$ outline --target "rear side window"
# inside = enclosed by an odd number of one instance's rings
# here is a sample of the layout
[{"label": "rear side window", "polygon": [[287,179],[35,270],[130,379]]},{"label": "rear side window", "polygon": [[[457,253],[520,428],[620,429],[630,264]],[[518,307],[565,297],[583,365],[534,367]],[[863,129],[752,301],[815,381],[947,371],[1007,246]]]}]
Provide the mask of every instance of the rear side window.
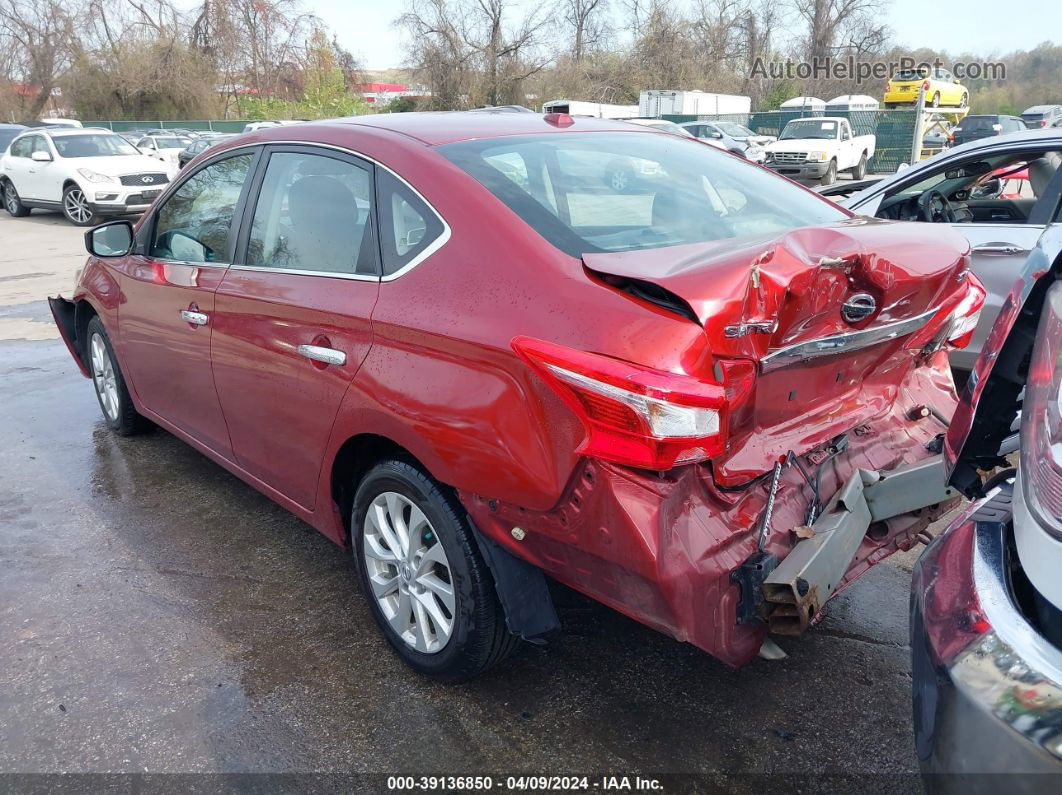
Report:
[{"label": "rear side window", "polygon": [[200,170],[182,184],[166,201],[158,211],[151,250],[151,256],[163,259],[199,263],[223,262],[227,259],[228,239],[234,213],[254,155],[242,154],[218,161]]},{"label": "rear side window", "polygon": [[371,231],[371,178],[368,170],[345,160],[322,155],[294,152],[275,152],[270,157],[255,209],[247,246],[246,262],[249,266],[331,273],[376,275],[375,259]]},{"label": "rear side window", "polygon": [[[392,275],[416,263],[440,245],[445,231],[445,226],[438,216],[412,189],[383,168],[377,170],[377,195],[379,211],[382,260],[384,276]],[[513,178],[520,179],[518,167],[514,163]]]},{"label": "rear side window", "polygon": [[12,144],[10,152],[12,156],[26,158],[30,157],[33,147],[33,139],[40,136],[29,136],[20,138]]}]

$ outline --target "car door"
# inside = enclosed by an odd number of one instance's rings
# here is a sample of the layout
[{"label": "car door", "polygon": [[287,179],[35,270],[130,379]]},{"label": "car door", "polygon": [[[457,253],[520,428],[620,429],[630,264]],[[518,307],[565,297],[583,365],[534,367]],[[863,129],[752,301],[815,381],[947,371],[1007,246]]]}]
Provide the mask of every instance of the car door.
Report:
[{"label": "car door", "polygon": [[[60,198],[53,195],[49,188],[54,169],[54,156],[49,147],[45,136],[40,134],[27,136],[22,140],[28,147],[28,151],[24,161],[19,164],[21,173],[17,176],[16,188],[23,199],[39,201],[51,201],[58,202]],[[44,153],[52,160],[42,161],[33,159],[33,153]]]},{"label": "car door", "polygon": [[232,449],[211,372],[210,351],[216,290],[225,273],[234,250],[239,219],[259,150],[246,148],[222,154],[197,168],[174,187],[138,230],[137,253],[118,261],[122,298],[118,314],[121,363],[126,376],[145,408],[223,457],[231,459]]},{"label": "car door", "polygon": [[379,292],[378,254],[373,221],[374,165],[354,155],[320,146],[269,146],[255,180],[254,199],[246,208],[236,264],[227,272],[216,294],[212,354],[214,375],[237,462],[243,469],[306,510],[314,509],[319,474],[329,434],[343,397],[372,342],[370,317]]},{"label": "car door", "polygon": [[33,136],[22,136],[11,143],[7,154],[3,157],[2,168],[5,177],[11,181],[20,197],[27,197],[26,191],[29,186],[29,169],[33,167],[33,162],[30,158],[33,146],[32,140]]}]

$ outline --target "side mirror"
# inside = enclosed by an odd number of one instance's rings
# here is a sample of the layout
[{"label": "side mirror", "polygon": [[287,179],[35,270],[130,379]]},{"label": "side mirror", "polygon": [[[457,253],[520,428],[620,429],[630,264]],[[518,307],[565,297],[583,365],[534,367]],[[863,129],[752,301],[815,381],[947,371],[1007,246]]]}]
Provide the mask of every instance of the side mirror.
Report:
[{"label": "side mirror", "polygon": [[723,137],[722,133],[718,131],[712,131],[710,135],[711,138],[716,139],[722,139]]},{"label": "side mirror", "polygon": [[36,150],[31,153],[31,160],[38,162],[51,162],[53,158],[48,152]]},{"label": "side mirror", "polygon": [[128,220],[116,220],[99,225],[85,233],[85,245],[89,254],[99,257],[120,257],[129,253],[132,247],[133,239],[133,226]]},{"label": "side mirror", "polygon": [[971,199],[990,199],[998,197],[1002,192],[1004,187],[1003,182],[1000,178],[993,178],[978,186],[971,191]]}]

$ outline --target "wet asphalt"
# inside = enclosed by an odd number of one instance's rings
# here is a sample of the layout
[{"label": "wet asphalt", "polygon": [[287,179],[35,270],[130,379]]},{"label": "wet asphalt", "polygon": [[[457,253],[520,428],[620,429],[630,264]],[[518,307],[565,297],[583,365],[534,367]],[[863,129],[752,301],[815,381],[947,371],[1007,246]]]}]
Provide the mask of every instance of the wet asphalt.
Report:
[{"label": "wet asphalt", "polygon": [[[779,640],[790,657],[734,670],[561,587],[554,589],[564,633],[544,649],[525,645],[510,661],[470,684],[444,687],[418,677],[398,663],[372,622],[346,553],[167,432],[124,440],[108,432],[92,391],[58,339],[0,339],[0,774],[67,772],[181,773],[342,772],[385,774],[697,774],[671,788],[713,783],[734,790],[757,790],[802,780],[814,791],[823,773],[865,777],[865,788],[906,791],[918,788],[910,716],[910,673],[907,620],[910,567],[918,551],[890,559],[830,604],[826,621],[802,638]],[[0,261],[0,284],[53,271],[17,246],[23,254]],[[0,305],[0,315],[35,325],[48,318],[42,299]],[[0,237],[18,242],[20,220],[0,218]],[[80,231],[34,218],[64,240],[80,239]]]}]

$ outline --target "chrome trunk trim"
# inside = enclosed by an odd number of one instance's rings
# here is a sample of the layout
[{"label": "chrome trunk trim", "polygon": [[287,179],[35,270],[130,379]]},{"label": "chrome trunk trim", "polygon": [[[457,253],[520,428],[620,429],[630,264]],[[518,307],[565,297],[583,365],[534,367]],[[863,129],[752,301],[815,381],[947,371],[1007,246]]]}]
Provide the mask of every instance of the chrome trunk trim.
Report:
[{"label": "chrome trunk trim", "polygon": [[939,311],[938,307],[914,317],[857,331],[825,337],[798,343],[772,351],[760,360],[760,371],[765,372],[794,363],[820,357],[861,350],[879,343],[908,335],[924,327]]}]

